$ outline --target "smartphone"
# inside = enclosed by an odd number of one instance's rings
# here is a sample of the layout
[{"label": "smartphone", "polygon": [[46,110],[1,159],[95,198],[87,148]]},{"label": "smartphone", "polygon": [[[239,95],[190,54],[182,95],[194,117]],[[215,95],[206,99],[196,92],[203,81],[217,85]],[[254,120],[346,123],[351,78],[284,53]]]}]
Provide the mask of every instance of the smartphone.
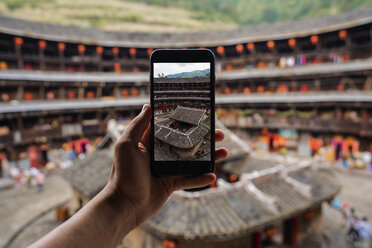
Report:
[{"label": "smartphone", "polygon": [[159,49],[152,53],[150,59],[151,66],[150,79],[150,99],[153,115],[151,123],[150,147],[151,161],[151,170],[153,175],[158,177],[173,176],[193,176],[210,172],[214,172],[215,160],[215,76],[215,60],[214,55],[209,49]]}]

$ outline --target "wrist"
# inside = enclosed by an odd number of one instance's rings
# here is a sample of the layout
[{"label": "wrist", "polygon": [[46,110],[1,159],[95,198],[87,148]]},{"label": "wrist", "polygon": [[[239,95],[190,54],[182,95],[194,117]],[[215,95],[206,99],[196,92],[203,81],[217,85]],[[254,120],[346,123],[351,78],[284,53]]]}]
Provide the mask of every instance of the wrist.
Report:
[{"label": "wrist", "polygon": [[141,224],[144,220],[145,213],[146,207],[142,207],[138,202],[131,199],[127,196],[115,185],[109,182],[106,186],[101,192],[103,194],[103,198],[106,205],[113,211],[114,215],[118,217],[119,223],[123,223],[126,227],[130,229],[129,231],[135,228]]},{"label": "wrist", "polygon": [[117,190],[113,189],[108,185],[100,192],[102,203],[107,211],[111,212],[112,220],[121,236],[123,237],[133,229],[138,226],[137,221],[137,217],[136,213],[135,208],[130,202],[126,202],[123,198],[121,194]]}]

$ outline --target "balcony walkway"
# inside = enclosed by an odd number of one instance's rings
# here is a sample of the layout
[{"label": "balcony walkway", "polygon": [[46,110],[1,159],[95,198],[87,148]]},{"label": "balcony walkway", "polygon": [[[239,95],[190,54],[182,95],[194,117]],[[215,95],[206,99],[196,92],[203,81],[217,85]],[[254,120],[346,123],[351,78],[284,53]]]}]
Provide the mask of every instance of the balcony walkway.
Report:
[{"label": "balcony walkway", "polygon": [[[220,81],[243,80],[254,79],[275,78],[282,77],[282,78],[306,76],[325,75],[341,75],[359,72],[372,71],[372,58],[368,59],[358,60],[342,63],[326,63],[314,65],[298,66],[290,68],[264,68],[260,69],[254,68],[250,68],[238,70],[218,72],[216,74],[217,85]],[[149,72],[127,72],[122,74],[110,73],[102,73],[98,72],[90,73],[82,73],[80,72],[72,73],[56,71],[38,71],[16,70],[7,70],[3,71],[0,71],[0,80],[10,80],[38,81],[47,82],[91,82],[122,83],[149,83]]]},{"label": "balcony walkway", "polygon": [[[243,104],[280,103],[285,104],[308,103],[372,103],[372,92],[359,91],[339,92],[330,91],[328,92],[293,93],[281,94],[273,93],[275,94],[252,94],[246,95],[242,94],[220,95],[216,97],[216,105]],[[0,114],[24,112],[61,110],[73,110],[92,109],[120,107],[138,108],[144,104],[149,102],[149,97],[132,97],[128,98],[111,100],[94,99],[84,100],[55,100],[11,102],[12,103],[0,103]]]}]

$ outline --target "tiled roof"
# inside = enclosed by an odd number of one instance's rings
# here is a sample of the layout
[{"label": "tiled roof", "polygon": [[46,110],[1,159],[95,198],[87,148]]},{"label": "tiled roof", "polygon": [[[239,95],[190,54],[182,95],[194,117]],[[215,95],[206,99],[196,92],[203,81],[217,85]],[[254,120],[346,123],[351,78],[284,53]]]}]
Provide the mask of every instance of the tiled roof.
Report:
[{"label": "tiled roof", "polygon": [[312,187],[312,193],[315,199],[320,199],[324,195],[331,195],[334,190],[334,188],[338,187],[338,183],[337,181],[333,176],[333,175],[330,170],[323,169],[319,168],[319,169],[311,171],[307,170],[302,170],[304,171],[299,170],[289,174],[289,176],[294,178],[296,180],[309,185]]},{"label": "tiled roof", "polygon": [[262,159],[258,159],[248,155],[248,156],[245,157],[241,159],[229,161],[226,162],[223,167],[224,171],[234,174],[238,174],[249,173],[256,171],[259,171],[278,166],[278,162],[267,160]]},{"label": "tiled roof", "polygon": [[[313,181],[312,187],[318,188],[319,195],[312,197],[302,194],[283,178],[281,171],[268,175],[260,175],[254,176],[245,173],[239,182],[230,184],[223,183],[228,186],[222,186],[218,188],[209,189],[199,192],[185,192],[181,191],[173,194],[162,209],[152,218],[143,225],[144,229],[156,236],[162,238],[181,240],[220,240],[243,236],[265,226],[270,226],[271,223],[305,211],[322,201],[327,200],[332,197],[338,192],[339,188],[338,184],[327,185],[327,182],[334,177],[327,172],[309,167],[295,171],[300,175],[305,175],[308,179]],[[274,210],[268,205],[269,200],[273,201]],[[320,174],[325,181],[317,181],[316,179]],[[247,179],[243,177],[247,175]]]},{"label": "tiled roof", "polygon": [[171,238],[192,240],[195,239],[219,239],[234,236],[262,222],[272,214],[265,210],[255,198],[250,195],[242,187],[237,189],[204,196],[205,197],[186,197],[174,194],[156,215],[145,223],[144,228],[155,236],[159,236],[163,238]]},{"label": "tiled roof", "polygon": [[215,123],[216,129],[220,129],[224,131],[224,140],[215,144],[217,148],[221,147],[225,147],[228,148],[229,152],[227,161],[228,160],[234,160],[236,161],[232,163],[235,163],[237,162],[236,158],[241,158],[247,156],[250,151],[250,150],[247,143],[238,137],[238,136],[223,125],[222,122],[217,119],[216,119]]},{"label": "tiled roof", "polygon": [[[256,183],[255,184],[258,189],[270,197],[274,197],[277,201],[277,206],[280,213],[287,213],[299,209],[303,209],[310,204],[311,204],[312,200],[308,199],[303,195],[294,190],[292,186],[279,177],[274,176],[269,179],[262,182]],[[320,184],[319,187],[323,187]]]},{"label": "tiled roof", "polygon": [[291,37],[300,37],[352,27],[372,22],[372,7],[364,7],[359,9],[331,16],[326,16],[271,24],[253,25],[231,30],[188,33],[140,33],[118,32],[109,32],[92,29],[86,29],[48,24],[34,22],[0,16],[0,32],[17,35],[41,39],[91,44],[95,45],[137,47],[189,47],[212,46],[234,44],[255,41],[262,41],[274,39],[285,39]]},{"label": "tiled roof", "polygon": [[62,172],[62,176],[67,179],[75,189],[77,189],[80,193],[86,197],[91,198],[95,196],[106,184],[108,180],[113,161],[113,151],[110,149],[105,149],[101,151],[96,151],[92,153],[87,155],[87,157],[82,160],[76,160],[73,166],[67,169]]},{"label": "tiled roof", "polygon": [[155,124],[155,137],[160,140],[161,140],[166,143],[176,147],[186,149],[194,147],[198,142],[208,134],[209,129],[201,125],[193,127],[186,133],[182,133],[168,127]]},{"label": "tiled roof", "polygon": [[187,123],[194,125],[199,125],[203,118],[206,113],[206,110],[200,109],[191,108],[179,106],[176,106],[178,107],[174,110],[169,118],[175,120]]},{"label": "tiled roof", "polygon": [[[199,141],[207,135],[210,129],[210,117],[204,118],[205,116],[206,110],[197,109],[178,106],[171,114],[168,119],[162,120],[155,124],[155,137],[160,140],[175,147],[186,149],[194,147]],[[175,120],[191,124],[196,125],[192,127],[185,133],[175,130],[169,127],[171,120]]]}]

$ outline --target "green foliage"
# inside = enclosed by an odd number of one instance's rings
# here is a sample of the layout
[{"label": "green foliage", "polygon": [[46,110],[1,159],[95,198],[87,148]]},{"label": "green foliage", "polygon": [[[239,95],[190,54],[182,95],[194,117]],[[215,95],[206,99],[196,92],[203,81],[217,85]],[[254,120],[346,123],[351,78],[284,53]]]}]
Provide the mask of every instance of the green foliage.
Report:
[{"label": "green foliage", "polygon": [[294,20],[307,17],[335,14],[352,9],[368,5],[372,5],[372,0],[289,0],[130,0],[143,2],[148,4],[166,7],[180,7],[195,12],[193,18],[198,20],[219,21],[236,23],[242,25],[264,23],[269,23],[287,20]]},{"label": "green foliage", "polygon": [[15,10],[21,8],[25,6],[28,6],[32,8],[36,8],[40,6],[41,2],[48,2],[53,3],[53,0],[3,0],[6,6],[9,10]]},{"label": "green foliage", "polygon": [[267,23],[289,20],[297,20],[303,18],[337,14],[341,12],[365,6],[372,5],[372,0],[58,0],[0,0],[0,14],[28,20],[38,21],[70,26],[102,28],[106,30],[115,31],[158,32],[198,31],[224,29],[252,24]]},{"label": "green foliage", "polygon": [[5,0],[5,3],[8,9],[13,10],[19,8],[21,8],[25,3],[25,1],[21,0]]},{"label": "green foliage", "polygon": [[210,69],[207,69],[203,70],[196,70],[188,72],[182,72],[180,73],[167,75],[167,78],[185,78],[202,77],[206,77],[207,74],[211,75],[210,74]]}]

